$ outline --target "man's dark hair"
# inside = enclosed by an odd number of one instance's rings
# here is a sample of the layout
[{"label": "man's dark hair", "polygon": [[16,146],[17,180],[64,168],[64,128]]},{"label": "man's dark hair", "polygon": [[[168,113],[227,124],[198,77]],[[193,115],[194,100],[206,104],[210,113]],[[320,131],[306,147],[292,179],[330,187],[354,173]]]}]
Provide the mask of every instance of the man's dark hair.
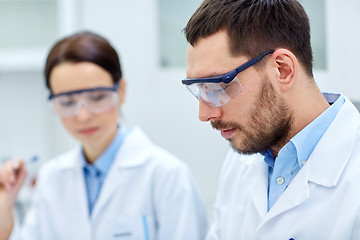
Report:
[{"label": "man's dark hair", "polygon": [[254,57],[266,51],[278,48],[285,48],[293,52],[303,66],[306,72],[309,76],[313,76],[312,71],[312,64],[313,60],[310,39],[310,26],[308,17],[305,11],[299,2],[295,0],[205,0],[195,12],[192,16],[184,29],[185,34],[188,42],[193,46],[199,38],[205,38],[221,30],[226,30],[229,38],[229,45],[231,54],[235,56],[244,55],[250,57]]},{"label": "man's dark hair", "polygon": [[84,31],[86,32],[79,32],[64,38],[55,43],[48,55],[45,68],[45,79],[47,88],[51,91],[50,80],[50,74],[54,67],[65,62],[77,63],[82,62],[91,62],[101,67],[108,72],[109,72],[112,77],[114,83],[116,83],[121,79],[122,75],[120,61],[116,51],[106,39],[94,33]]}]

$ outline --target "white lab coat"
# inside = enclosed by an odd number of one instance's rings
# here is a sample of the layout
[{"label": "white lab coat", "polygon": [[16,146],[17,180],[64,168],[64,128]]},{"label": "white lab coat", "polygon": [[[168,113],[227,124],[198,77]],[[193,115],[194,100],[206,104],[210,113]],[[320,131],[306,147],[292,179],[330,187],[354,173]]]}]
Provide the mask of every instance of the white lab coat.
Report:
[{"label": "white lab coat", "polygon": [[309,159],[271,209],[267,212],[268,172],[268,167],[264,161],[264,157],[260,154],[242,156],[232,150],[228,155],[220,176],[220,185],[214,209],[214,222],[207,236],[207,240],[250,240],[254,239],[269,240],[327,240],[360,240],[360,117],[359,113],[352,103],[346,98],[344,105],[315,148]]},{"label": "white lab coat", "polygon": [[36,191],[32,205],[25,219],[25,223],[21,230],[21,239],[38,240],[90,240],[94,239],[101,240],[113,239],[128,240],[195,240],[204,239],[206,232],[206,219],[203,205],[186,166],[172,155],[152,144],[139,128],[134,128],[126,137],[105,180],[91,216],[89,217],[86,191],[80,157],[80,147],[59,156],[45,164],[39,173]]}]

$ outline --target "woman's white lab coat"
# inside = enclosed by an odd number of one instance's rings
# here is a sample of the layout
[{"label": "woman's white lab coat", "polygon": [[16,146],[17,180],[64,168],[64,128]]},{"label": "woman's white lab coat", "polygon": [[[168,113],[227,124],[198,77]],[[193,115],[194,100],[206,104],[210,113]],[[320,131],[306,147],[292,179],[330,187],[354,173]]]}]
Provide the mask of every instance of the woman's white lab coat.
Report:
[{"label": "woman's white lab coat", "polygon": [[204,209],[187,167],[173,156],[152,144],[139,128],[135,128],[127,135],[105,180],[91,217],[89,217],[83,172],[80,160],[80,147],[51,160],[43,167],[39,173],[35,197],[21,230],[21,239],[42,240],[54,240],[58,239],[69,240],[105,240],[109,239],[130,240],[197,240],[203,239],[206,233],[206,219]]},{"label": "woman's white lab coat", "polygon": [[360,240],[360,116],[358,111],[347,98],[342,108],[319,142],[308,160],[268,213],[267,208],[268,176],[268,168],[262,155],[242,156],[232,150],[229,154],[220,177],[220,185],[215,206],[215,220],[208,235],[206,240],[250,240],[254,239],[269,240],[356,240]]}]

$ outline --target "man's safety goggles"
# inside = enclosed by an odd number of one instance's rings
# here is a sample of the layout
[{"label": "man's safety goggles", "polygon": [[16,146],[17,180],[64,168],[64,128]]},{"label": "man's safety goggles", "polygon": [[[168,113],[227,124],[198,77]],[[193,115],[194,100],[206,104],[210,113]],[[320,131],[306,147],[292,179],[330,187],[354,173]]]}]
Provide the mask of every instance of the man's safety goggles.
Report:
[{"label": "man's safety goggles", "polygon": [[118,98],[117,90],[119,86],[118,83],[111,87],[102,87],[87,89],[78,90],[56,94],[51,94],[48,99],[49,99],[56,114],[63,118],[68,118],[76,116],[81,107],[85,107],[90,113],[94,113],[96,114],[105,112],[110,110],[117,106]]},{"label": "man's safety goggles", "polygon": [[241,72],[255,64],[265,57],[265,56],[274,52],[274,50],[270,50],[250,60],[231,71],[222,75],[210,77],[198,78],[190,78],[182,80],[182,83],[185,85],[195,98],[200,99],[212,107],[219,107],[224,105],[227,103],[242,91],[242,87],[239,80],[238,81],[237,75]]}]

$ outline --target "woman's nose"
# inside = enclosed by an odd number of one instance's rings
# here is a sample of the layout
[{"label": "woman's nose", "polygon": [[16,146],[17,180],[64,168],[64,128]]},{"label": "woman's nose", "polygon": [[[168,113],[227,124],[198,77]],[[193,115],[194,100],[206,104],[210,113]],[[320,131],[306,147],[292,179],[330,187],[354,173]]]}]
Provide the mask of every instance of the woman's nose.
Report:
[{"label": "woman's nose", "polygon": [[89,120],[92,114],[83,103],[81,103],[76,113],[76,117],[80,122],[84,122],[88,121],[88,118]]}]

